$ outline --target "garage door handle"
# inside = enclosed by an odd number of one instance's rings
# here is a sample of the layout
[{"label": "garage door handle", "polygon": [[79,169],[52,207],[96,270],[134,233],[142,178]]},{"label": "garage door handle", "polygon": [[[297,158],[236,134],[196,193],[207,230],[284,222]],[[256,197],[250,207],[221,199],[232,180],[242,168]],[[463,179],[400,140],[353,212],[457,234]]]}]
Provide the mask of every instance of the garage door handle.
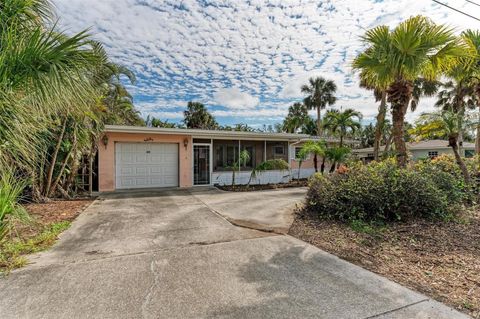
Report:
[{"label": "garage door handle", "polygon": [[146,151],[147,154],[151,153],[149,152],[151,151]]}]

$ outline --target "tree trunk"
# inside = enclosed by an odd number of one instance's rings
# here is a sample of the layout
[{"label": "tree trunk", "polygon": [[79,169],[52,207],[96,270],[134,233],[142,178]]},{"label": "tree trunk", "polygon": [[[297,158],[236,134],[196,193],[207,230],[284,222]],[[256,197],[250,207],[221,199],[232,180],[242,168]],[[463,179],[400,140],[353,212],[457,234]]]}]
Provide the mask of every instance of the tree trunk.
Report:
[{"label": "tree trunk", "polygon": [[329,172],[332,173],[335,171],[336,162],[334,162],[336,161],[332,162]]},{"label": "tree trunk", "polygon": [[44,191],[45,196],[48,197],[49,195],[52,183],[54,169],[56,164],[57,157],[62,143],[66,128],[67,121],[68,117],[65,117],[60,134],[58,138],[57,143],[53,152],[51,161],[50,166],[47,173],[47,179]]},{"label": "tree trunk", "polygon": [[342,133],[340,133],[340,141],[339,146],[342,147],[343,147],[344,134]]},{"label": "tree trunk", "polygon": [[[476,128],[476,132],[475,149],[476,155],[480,155],[480,100],[477,100],[477,104],[479,108],[478,121],[478,123]],[[480,98],[480,97],[477,97],[477,99]]]},{"label": "tree trunk", "polygon": [[70,150],[66,156],[63,162],[60,170],[58,175],[57,176],[50,189],[49,193],[46,193],[46,196],[49,197],[55,192],[58,185],[68,163],[69,159],[72,155],[73,151],[76,149],[77,145],[76,131],[76,127],[74,128],[73,137],[74,139]]},{"label": "tree trunk", "polygon": [[317,108],[317,136],[321,136],[322,131],[321,120],[321,108],[319,105]]},{"label": "tree trunk", "polygon": [[322,159],[321,168],[321,170],[322,176],[325,170],[325,163],[326,159],[324,156]]},{"label": "tree trunk", "polygon": [[376,161],[380,160],[379,159],[380,144],[382,137],[383,128],[385,123],[386,109],[386,99],[387,95],[385,90],[382,93],[381,100],[379,108],[379,112],[377,116],[377,121],[375,130],[374,151],[373,149],[374,159]]},{"label": "tree trunk", "polygon": [[449,146],[453,148],[452,149],[454,153],[456,161],[460,168],[464,177],[464,179],[467,185],[471,184],[471,180],[470,175],[466,166],[465,163],[461,157],[459,153],[458,140],[458,136],[456,135],[450,135],[449,138]]},{"label": "tree trunk", "polygon": [[314,167],[316,174],[318,171],[318,161],[317,154],[314,154],[314,158],[313,159],[314,163]]},{"label": "tree trunk", "polygon": [[397,158],[397,162],[400,167],[405,167],[407,163],[407,153],[406,144],[404,138],[404,130],[405,108],[401,105],[394,105],[392,112],[393,130],[392,128],[393,141],[395,145],[395,149]]},{"label": "tree trunk", "polygon": [[299,161],[298,170],[298,178],[296,179],[300,180],[300,172],[301,166],[303,161]]},{"label": "tree trunk", "polygon": [[393,139],[393,135],[391,134],[386,141],[384,152],[385,153],[389,152],[390,150]]}]

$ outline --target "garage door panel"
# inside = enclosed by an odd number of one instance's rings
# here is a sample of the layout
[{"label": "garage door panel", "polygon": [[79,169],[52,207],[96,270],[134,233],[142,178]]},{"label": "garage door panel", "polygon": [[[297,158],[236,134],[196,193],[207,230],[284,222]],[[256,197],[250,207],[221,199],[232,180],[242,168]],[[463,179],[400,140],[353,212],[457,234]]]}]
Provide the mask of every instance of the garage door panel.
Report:
[{"label": "garage door panel", "polygon": [[116,143],[116,188],[127,188],[169,187],[173,187],[178,186],[178,144],[146,143]]}]

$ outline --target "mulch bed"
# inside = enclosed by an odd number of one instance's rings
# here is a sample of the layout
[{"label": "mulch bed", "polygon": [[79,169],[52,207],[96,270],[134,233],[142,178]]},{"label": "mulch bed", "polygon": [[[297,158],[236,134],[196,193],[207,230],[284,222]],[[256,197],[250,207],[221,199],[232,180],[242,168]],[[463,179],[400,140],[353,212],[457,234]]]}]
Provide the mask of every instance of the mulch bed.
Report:
[{"label": "mulch bed", "polygon": [[93,202],[93,199],[81,199],[79,200],[55,200],[45,203],[33,203],[25,204],[24,206],[32,219],[32,222],[24,224],[22,223],[16,225],[16,231],[12,233],[12,237],[19,237],[25,240],[30,237],[37,235],[41,231],[43,226],[64,221],[72,221],[87,207]]},{"label": "mulch bed", "polygon": [[373,232],[364,233],[352,230],[347,224],[326,220],[321,220],[303,213],[298,213],[288,234],[314,245],[339,257],[390,279],[398,283],[416,290],[466,313],[476,318],[480,318],[480,211],[466,213],[459,220],[444,222],[419,220],[406,223],[398,223]]},{"label": "mulch bed", "polygon": [[286,183],[273,184],[253,185],[234,185],[236,186],[229,185],[223,185],[225,186],[216,185],[216,187],[222,190],[227,191],[241,192],[256,191],[264,190],[277,189],[296,187],[304,187],[308,186],[308,179],[303,179],[298,181],[297,180]]}]

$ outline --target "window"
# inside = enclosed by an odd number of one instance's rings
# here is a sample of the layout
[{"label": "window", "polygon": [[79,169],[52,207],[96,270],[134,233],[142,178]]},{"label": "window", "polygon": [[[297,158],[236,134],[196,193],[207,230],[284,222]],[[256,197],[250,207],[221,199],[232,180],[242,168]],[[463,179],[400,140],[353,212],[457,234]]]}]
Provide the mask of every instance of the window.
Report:
[{"label": "window", "polygon": [[280,146],[274,146],[274,151],[274,155],[285,155],[285,150],[283,145],[278,145]]},{"label": "window", "polygon": [[242,150],[246,150],[248,152],[249,156],[249,160],[247,161],[246,162],[244,166],[241,167],[252,168],[253,168],[255,163],[255,148],[252,146],[242,146]]},{"label": "window", "polygon": [[475,151],[473,150],[465,150],[465,157],[468,158],[473,158],[475,154]]},{"label": "window", "polygon": [[[299,159],[299,154],[302,148],[303,147],[297,146],[295,146],[294,153],[294,157],[295,155],[294,159],[297,160]],[[304,159],[306,160],[310,159],[310,154],[307,154],[306,158]]]},{"label": "window", "polygon": [[218,167],[223,167],[224,161],[224,146],[222,145],[217,145],[215,149],[215,166]]},{"label": "window", "polygon": [[[233,144],[228,142],[218,142],[214,144],[214,152],[213,156],[214,170],[222,171],[231,169],[235,165],[239,158],[239,148],[237,143]],[[241,168],[251,168],[255,167],[256,163],[256,152],[255,145],[249,144],[241,145],[241,151],[245,150],[250,154],[249,159]]]},{"label": "window", "polygon": [[226,151],[226,161],[223,162],[223,167],[229,167],[233,166],[233,165],[237,159],[237,157],[238,147],[234,146],[227,146]]},{"label": "window", "polygon": [[438,151],[429,151],[428,153],[428,157],[432,159],[438,157]]}]

